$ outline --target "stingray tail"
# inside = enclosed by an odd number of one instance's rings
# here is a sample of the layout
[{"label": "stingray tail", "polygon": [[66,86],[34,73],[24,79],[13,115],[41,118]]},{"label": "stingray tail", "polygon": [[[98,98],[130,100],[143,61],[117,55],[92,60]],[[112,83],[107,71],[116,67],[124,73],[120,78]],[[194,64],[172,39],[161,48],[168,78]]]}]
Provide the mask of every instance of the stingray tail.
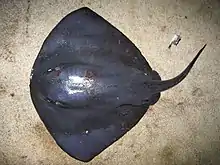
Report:
[{"label": "stingray tail", "polygon": [[162,92],[163,91],[168,90],[168,89],[173,87],[182,81],[188,74],[196,61],[206,46],[208,44],[205,44],[202,49],[201,49],[190,63],[185,69],[184,71],[177,76],[171,79],[162,81],[155,80],[148,82],[146,82],[146,85],[148,85],[148,88],[151,89],[153,94]]}]

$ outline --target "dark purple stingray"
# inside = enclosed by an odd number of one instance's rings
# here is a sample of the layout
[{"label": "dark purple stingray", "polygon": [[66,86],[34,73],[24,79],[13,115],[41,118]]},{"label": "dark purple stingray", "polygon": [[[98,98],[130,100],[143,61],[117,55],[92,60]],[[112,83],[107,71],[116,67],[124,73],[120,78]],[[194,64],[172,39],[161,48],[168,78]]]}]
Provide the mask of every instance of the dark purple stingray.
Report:
[{"label": "dark purple stingray", "polygon": [[47,37],[34,63],[31,76],[30,87],[31,97],[34,105],[39,115],[45,126],[62,150],[75,159],[85,162],[90,161],[117,140],[134,127],[146,112],[149,107],[157,102],[160,96],[160,92],[164,91],[180,83],[187,75],[195,62],[206,45],[201,49],[192,61],[183,72],[173,79],[162,81],[158,73],[151,68],[146,60],[138,49],[129,39],[113,26],[100,16],[88,8],[84,7],[72,12],[60,21]]}]

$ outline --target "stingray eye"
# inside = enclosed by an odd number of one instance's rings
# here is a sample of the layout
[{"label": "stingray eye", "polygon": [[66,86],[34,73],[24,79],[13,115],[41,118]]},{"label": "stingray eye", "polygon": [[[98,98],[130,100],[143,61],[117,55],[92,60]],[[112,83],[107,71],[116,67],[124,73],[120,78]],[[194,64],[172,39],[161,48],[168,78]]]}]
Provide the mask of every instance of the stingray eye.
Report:
[{"label": "stingray eye", "polygon": [[90,70],[86,70],[84,74],[84,77],[87,78],[93,78],[97,75],[96,74],[94,71]]},{"label": "stingray eye", "polygon": [[49,68],[46,72],[45,74],[51,74],[51,72],[53,76],[58,77],[59,76],[61,72],[61,68],[60,67],[57,67],[53,68]]},{"label": "stingray eye", "polygon": [[71,106],[64,102],[60,101],[55,101],[49,98],[44,99],[49,103],[50,103],[57,106],[61,108],[63,108],[67,109],[72,108]]},{"label": "stingray eye", "polygon": [[55,101],[55,104],[59,107],[67,109],[71,108],[72,107],[67,104],[63,102],[59,101]]}]

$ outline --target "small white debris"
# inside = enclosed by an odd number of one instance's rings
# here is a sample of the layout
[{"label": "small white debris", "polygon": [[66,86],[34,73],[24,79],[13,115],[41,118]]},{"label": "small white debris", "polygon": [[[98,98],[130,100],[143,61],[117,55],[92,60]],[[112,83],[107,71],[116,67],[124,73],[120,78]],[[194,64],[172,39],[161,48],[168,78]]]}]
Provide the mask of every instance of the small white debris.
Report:
[{"label": "small white debris", "polygon": [[49,70],[48,68],[48,72],[51,72],[52,71],[51,67]]},{"label": "small white debris", "polygon": [[146,73],[144,73],[144,75],[149,75]]},{"label": "small white debris", "polygon": [[32,79],[33,75],[33,73],[31,73],[30,77],[30,81]]},{"label": "small white debris", "polygon": [[117,100],[119,100],[119,97],[117,97]]},{"label": "small white debris", "polygon": [[58,71],[60,70],[60,67],[55,67],[55,70]]},{"label": "small white debris", "polygon": [[46,99],[47,102],[51,103],[51,100],[50,99]]},{"label": "small white debris", "polygon": [[176,34],[175,34],[171,41],[170,42],[169,46],[167,47],[170,49],[173,43],[176,47],[177,46],[181,39],[181,36]]},{"label": "small white debris", "polygon": [[89,131],[87,130],[85,132],[87,135]]},{"label": "small white debris", "polygon": [[55,101],[56,106],[57,105],[61,105],[62,104],[58,101]]},{"label": "small white debris", "polygon": [[33,73],[34,69],[33,68],[31,69],[30,80],[31,80],[33,76]]}]

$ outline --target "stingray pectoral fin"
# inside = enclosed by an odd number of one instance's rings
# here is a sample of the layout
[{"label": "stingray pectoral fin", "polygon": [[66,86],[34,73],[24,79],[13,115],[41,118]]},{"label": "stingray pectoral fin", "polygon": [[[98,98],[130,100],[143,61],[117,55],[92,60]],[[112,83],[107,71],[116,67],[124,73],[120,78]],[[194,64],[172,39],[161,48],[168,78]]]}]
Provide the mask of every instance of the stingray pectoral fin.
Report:
[{"label": "stingray pectoral fin", "polygon": [[121,135],[125,133],[114,126],[110,126],[109,128],[103,128],[92,130],[89,132],[74,134],[58,134],[54,135],[56,140],[56,142],[67,154],[76,159],[85,162],[89,162],[104,150],[111,144],[117,140]]},{"label": "stingray pectoral fin", "polygon": [[173,87],[182,81],[188,74],[196,61],[206,46],[208,44],[205,44],[201,50],[200,48],[200,50],[194,58],[190,63],[185,69],[183,72],[182,72],[177,76],[171,79],[162,81],[155,80],[149,81],[145,83],[151,91],[154,95],[154,93],[158,93],[169,89]]}]

